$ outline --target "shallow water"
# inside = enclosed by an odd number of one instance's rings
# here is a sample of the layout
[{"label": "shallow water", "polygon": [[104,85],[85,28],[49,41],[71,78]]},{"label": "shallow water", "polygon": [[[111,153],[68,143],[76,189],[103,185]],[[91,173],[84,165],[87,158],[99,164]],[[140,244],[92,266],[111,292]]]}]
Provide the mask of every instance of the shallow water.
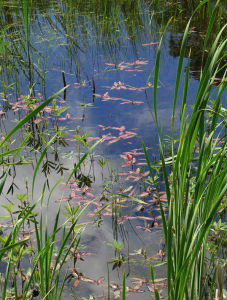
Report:
[{"label": "shallow water", "polygon": [[[78,144],[73,136],[89,134],[84,141],[91,143],[102,136],[103,140],[95,149],[94,157],[90,157],[86,166],[81,169],[80,185],[81,191],[70,185],[62,197],[63,183],[56,191],[51,199],[48,221],[54,220],[59,201],[83,206],[88,201],[95,200],[87,209],[89,217],[83,215],[81,222],[89,222],[83,235],[80,251],[84,256],[84,261],[77,262],[77,268],[90,280],[83,280],[75,287],[75,279],[68,283],[64,293],[64,299],[72,299],[71,294],[79,298],[92,295],[98,299],[102,299],[102,292],[107,298],[107,263],[113,260],[115,255],[113,247],[106,245],[115,239],[122,242],[122,252],[125,259],[124,266],[111,271],[110,264],[110,298],[117,297],[122,280],[122,269],[126,268],[127,278],[127,286],[131,287],[127,298],[145,300],[154,297],[149,285],[149,265],[151,261],[155,264],[162,261],[160,250],[164,251],[160,218],[154,193],[143,194],[149,188],[147,171],[142,151],[141,140],[149,147],[149,155],[154,160],[158,160],[157,143],[157,132],[153,116],[152,100],[155,59],[161,32],[171,15],[175,14],[175,20],[170,25],[164,37],[161,53],[160,79],[158,93],[158,117],[163,126],[163,130],[167,140],[171,132],[171,114],[180,43],[187,20],[194,8],[184,1],[177,6],[173,3],[160,3],[156,6],[148,1],[86,1],[64,1],[60,2],[50,1],[45,5],[34,2],[28,14],[28,31],[24,30],[25,20],[22,9],[16,2],[2,1],[0,69],[1,81],[1,134],[8,132],[13,125],[25,115],[24,98],[30,84],[34,95],[42,101],[64,86],[63,70],[66,84],[70,84],[66,92],[57,103],[62,107],[70,106],[59,116],[54,118],[53,109],[50,105],[43,119],[38,117],[29,128],[36,139],[31,140],[24,153],[25,157],[35,160],[39,153],[30,150],[35,146],[39,151],[44,147],[38,136],[41,131],[45,137],[54,133],[56,127],[64,128],[66,144],[56,143],[46,158],[45,163],[55,162],[50,171],[49,182],[51,187],[59,178],[57,166],[67,168],[63,175],[67,176],[79,159]],[[187,110],[190,114],[190,106],[193,102],[200,73],[202,37],[206,29],[207,19],[202,12],[192,21],[188,44],[192,47],[190,73],[190,92]],[[16,198],[16,194],[25,192],[24,177],[28,177],[31,185],[33,170],[32,166],[15,168],[15,177],[11,175],[4,192],[5,197],[2,202]],[[148,205],[122,202],[115,216],[110,205],[98,218],[90,216],[94,211],[117,198],[110,193],[122,193],[131,186],[127,193],[144,200]],[[180,117],[180,101],[183,91],[182,85],[176,111],[175,124],[177,133]],[[44,172],[39,172],[35,191],[39,197],[40,188],[45,180]],[[155,268],[157,278],[165,278],[165,267]],[[15,138],[15,145],[19,145],[24,136],[22,130]],[[102,156],[109,161],[103,170],[98,163]],[[221,12],[220,24],[216,24],[214,33],[225,19],[224,8]],[[165,280],[160,283],[161,295],[165,298]],[[13,195],[6,193],[13,182],[16,184]],[[138,253],[147,249],[147,257]],[[86,149],[82,145],[80,150],[83,154]],[[144,284],[138,285],[139,280],[145,280]],[[161,191],[163,189],[162,182],[158,182]],[[97,280],[103,277],[105,279],[98,284]],[[188,62],[185,58],[184,69]],[[90,190],[83,190],[88,185]],[[6,95],[7,101],[2,101]]]}]

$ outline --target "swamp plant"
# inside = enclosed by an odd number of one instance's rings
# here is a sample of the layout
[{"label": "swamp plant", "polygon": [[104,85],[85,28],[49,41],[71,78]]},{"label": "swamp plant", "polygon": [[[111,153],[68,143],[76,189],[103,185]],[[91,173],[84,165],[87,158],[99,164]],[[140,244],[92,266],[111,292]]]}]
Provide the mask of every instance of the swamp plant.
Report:
[{"label": "swamp plant", "polygon": [[[49,229],[48,216],[41,213],[38,221],[37,207],[40,202],[43,207],[47,182],[45,182],[39,200],[35,199],[36,178],[38,170],[43,160],[48,149],[54,142],[58,135],[55,135],[46,145],[36,165],[32,181],[32,204],[28,198],[28,192],[24,195],[18,195],[18,198],[23,205],[20,205],[20,211],[15,212],[13,203],[1,206],[9,213],[11,224],[8,234],[5,230],[0,236],[0,241],[2,245],[0,249],[0,260],[5,262],[6,268],[4,278],[0,284],[1,288],[1,299],[7,299],[12,296],[16,299],[32,299],[38,295],[45,299],[61,299],[64,286],[66,281],[71,275],[66,273],[62,279],[62,273],[65,263],[70,257],[74,258],[74,269],[75,267],[75,256],[80,240],[81,233],[83,228],[78,222],[79,218],[83,213],[87,205],[80,211],[78,206],[70,215],[66,214],[67,218],[63,224],[60,224],[60,206],[55,218],[52,230]],[[16,160],[29,138],[29,133],[19,147],[15,149],[10,149],[7,143],[16,132],[30,120],[36,116],[54,99],[66,89],[64,88],[27,114],[4,138],[0,144],[2,150],[1,159],[8,158],[9,162],[4,170],[0,186],[0,194],[2,194],[5,183],[11,167],[19,163],[14,161]],[[89,148],[74,167],[68,179],[68,182],[73,175],[99,141]],[[47,198],[47,210],[54,190],[62,180],[62,177],[51,189]],[[33,230],[35,234],[35,244],[32,235]],[[26,271],[26,266],[29,260],[29,267]],[[20,164],[27,163],[20,160]],[[18,215],[16,219],[15,213]]]},{"label": "swamp plant", "polygon": [[[227,40],[221,38],[226,31],[227,25],[223,26],[210,49],[204,67],[201,71],[199,84],[191,115],[186,117],[186,107],[188,95],[190,91],[189,80],[190,54],[189,54],[184,83],[183,95],[181,105],[181,119],[178,145],[175,152],[175,126],[176,105],[178,97],[180,81],[182,77],[183,61],[185,55],[187,39],[192,15],[188,23],[183,36],[176,78],[172,117],[172,142],[171,167],[168,166],[164,154],[165,145],[163,141],[162,128],[158,121],[157,102],[157,86],[159,75],[160,56],[161,42],[158,49],[155,68],[153,99],[154,117],[159,133],[159,147],[166,193],[168,200],[168,212],[164,213],[164,205],[159,201],[162,218],[167,257],[168,299],[182,300],[187,299],[201,299],[208,295],[213,299],[215,291],[220,284],[211,284],[214,280],[215,267],[212,272],[212,266],[221,265],[221,258],[213,252],[209,253],[210,233],[214,223],[219,217],[219,211],[225,209],[226,205],[227,177],[227,154],[226,121],[222,113],[222,98],[227,85],[225,71],[224,78],[215,89],[213,83],[219,71],[219,65],[226,55]],[[218,2],[213,11],[204,41],[203,52],[204,57],[208,40],[216,19],[218,7]],[[143,143],[145,155],[150,172],[153,178],[153,167],[149,159],[147,151]],[[219,289],[216,299],[222,299],[224,291]],[[214,98],[212,108],[208,109],[209,101]],[[203,1],[197,9],[208,1]]]}]

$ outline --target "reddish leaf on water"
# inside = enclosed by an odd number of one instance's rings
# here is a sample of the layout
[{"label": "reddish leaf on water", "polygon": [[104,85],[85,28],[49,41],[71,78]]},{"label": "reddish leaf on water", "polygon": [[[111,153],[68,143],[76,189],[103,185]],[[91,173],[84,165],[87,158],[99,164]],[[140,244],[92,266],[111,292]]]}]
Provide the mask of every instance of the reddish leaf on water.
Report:
[{"label": "reddish leaf on water", "polygon": [[131,292],[139,293],[143,293],[146,291],[142,290],[139,289],[126,287],[126,291]]},{"label": "reddish leaf on water", "polygon": [[164,196],[165,194],[166,196],[166,192],[164,191],[160,192],[159,193],[159,194]]},{"label": "reddish leaf on water", "polygon": [[49,113],[53,112],[52,111],[51,107],[48,106],[47,105],[44,109],[45,112]]},{"label": "reddish leaf on water", "polygon": [[[137,219],[146,220],[144,221],[149,221],[154,220],[152,218],[144,216],[137,216]],[[147,227],[148,227],[148,226],[147,225]]]},{"label": "reddish leaf on water", "polygon": [[102,98],[102,95],[100,94],[94,93],[93,96],[100,98]]},{"label": "reddish leaf on water", "polygon": [[97,285],[101,284],[103,281],[104,283],[105,277],[101,277],[96,281]]},{"label": "reddish leaf on water", "polygon": [[133,186],[132,185],[122,191],[122,193],[124,193],[125,194],[133,189]]},{"label": "reddish leaf on water", "polygon": [[78,278],[74,283],[74,285],[72,286],[77,287],[79,283],[79,282]]},{"label": "reddish leaf on water", "polygon": [[155,217],[155,215],[152,211],[151,214],[154,219]]},{"label": "reddish leaf on water", "polygon": [[111,63],[105,63],[106,65],[111,66],[117,66],[115,64]]},{"label": "reddish leaf on water", "polygon": [[94,284],[96,283],[96,281],[85,277],[86,276],[81,276],[80,279],[81,280],[85,282],[91,283]]},{"label": "reddish leaf on water", "polygon": [[137,290],[145,283],[144,280],[139,280],[139,281],[135,287],[133,288],[136,290]]},{"label": "reddish leaf on water", "polygon": [[72,247],[71,246],[70,251],[73,253],[78,253],[78,250]]},{"label": "reddish leaf on water", "polygon": [[150,194],[147,192],[143,192],[142,194],[138,195],[138,197],[142,198],[145,197],[146,197]]},{"label": "reddish leaf on water", "polygon": [[62,198],[64,199],[55,200],[55,202],[65,202],[70,201],[73,199],[71,198]]},{"label": "reddish leaf on water", "polygon": [[120,139],[121,138],[115,138],[111,140],[107,143],[108,145],[114,143],[118,142]]},{"label": "reddish leaf on water", "polygon": [[123,219],[122,218],[118,218],[117,222],[119,226],[120,225],[123,225],[124,223]]},{"label": "reddish leaf on water", "polygon": [[151,226],[153,227],[157,227],[158,225],[158,223],[157,222],[153,222]]},{"label": "reddish leaf on water", "polygon": [[129,194],[128,196],[131,197],[134,193],[136,189],[135,187]]},{"label": "reddish leaf on water", "polygon": [[39,124],[42,120],[41,118],[38,118],[33,121],[35,124]]},{"label": "reddish leaf on water", "polygon": [[[141,60],[137,60],[133,62],[123,62],[125,61],[120,62],[117,66],[119,70],[124,71],[122,70],[127,71],[133,72],[136,71],[142,71],[144,70],[132,69],[131,68],[132,66],[137,67],[141,65],[145,65],[148,64],[148,61]],[[111,63],[106,63],[106,65],[111,66],[117,67],[116,66],[116,65]]]},{"label": "reddish leaf on water", "polygon": [[135,216],[124,216],[121,218],[128,219],[137,219],[137,217]]},{"label": "reddish leaf on water", "polygon": [[141,60],[137,60],[132,63],[135,65],[147,65],[148,63],[147,59],[146,61]]},{"label": "reddish leaf on water", "polygon": [[127,176],[128,174],[128,172],[122,172],[117,174],[120,176]]},{"label": "reddish leaf on water", "polygon": [[141,229],[148,232],[152,232],[151,231],[148,227],[136,226],[136,228]]},{"label": "reddish leaf on water", "polygon": [[119,289],[119,285],[114,283],[110,282],[110,287],[113,289]]},{"label": "reddish leaf on water", "polygon": [[144,102],[142,101],[140,101],[136,100],[131,102],[134,104],[140,104]]},{"label": "reddish leaf on water", "polygon": [[123,133],[119,135],[121,136],[120,137],[123,139],[129,139],[134,137],[138,134],[134,133],[127,133],[127,131],[124,135]]},{"label": "reddish leaf on water", "polygon": [[216,85],[220,84],[222,81],[227,82],[227,76],[224,80],[224,78],[214,78],[213,84]]},{"label": "reddish leaf on water", "polygon": [[141,169],[139,168],[135,171],[129,171],[129,175],[126,177],[126,181],[127,180],[133,179],[134,182],[138,181],[147,176],[148,176],[149,172],[150,171],[145,172],[141,172]]},{"label": "reddish leaf on water", "polygon": [[[35,229],[30,230],[29,231],[27,230],[23,230],[22,229],[21,234],[30,234],[35,232]],[[2,226],[2,225],[1,224],[1,226]]]},{"label": "reddish leaf on water", "polygon": [[152,45],[159,44],[159,42],[152,42],[148,43],[142,44],[142,46],[148,46]]},{"label": "reddish leaf on water", "polygon": [[114,130],[119,130],[121,132],[126,130],[125,126],[120,126],[122,127],[109,127]]},{"label": "reddish leaf on water", "polygon": [[81,83],[74,83],[74,87],[76,88],[80,88],[81,87]]},{"label": "reddish leaf on water", "polygon": [[120,81],[116,82],[114,82],[113,86],[109,89],[113,90],[111,89],[116,89],[120,90],[121,89],[126,89],[126,86]]},{"label": "reddish leaf on water", "polygon": [[153,293],[155,292],[154,288],[152,283],[148,284],[150,285],[147,285],[148,290]]},{"label": "reddish leaf on water", "polygon": [[110,126],[104,126],[100,124],[98,125],[101,129],[102,128],[103,131],[108,129],[112,127]]},{"label": "reddish leaf on water", "polygon": [[[148,86],[135,87],[130,85],[127,85],[119,81],[120,82],[114,82],[113,86],[104,86],[102,87],[107,88],[111,90],[115,89],[118,90],[122,89],[132,91],[136,91],[140,92],[145,90],[147,88],[152,88],[153,86],[150,82],[146,85]],[[129,69],[125,69],[125,71],[135,72],[136,71],[143,71],[141,70]],[[136,101],[132,100],[134,101],[129,101],[129,103],[131,102],[136,103]],[[137,103],[143,103],[142,101],[138,101]],[[121,104],[125,104],[127,103],[123,103]]]}]

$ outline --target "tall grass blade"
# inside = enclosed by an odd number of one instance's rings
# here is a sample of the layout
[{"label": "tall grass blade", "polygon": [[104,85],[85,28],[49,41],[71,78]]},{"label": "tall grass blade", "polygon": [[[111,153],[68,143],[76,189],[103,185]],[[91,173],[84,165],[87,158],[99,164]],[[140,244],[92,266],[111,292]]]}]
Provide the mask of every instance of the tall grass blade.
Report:
[{"label": "tall grass blade", "polygon": [[123,278],[122,293],[122,300],[126,300],[126,277],[125,270],[123,270]]},{"label": "tall grass blade", "polygon": [[157,92],[158,84],[159,74],[160,60],[160,56],[161,48],[163,37],[169,25],[172,20],[172,18],[170,18],[166,26],[165,27],[161,37],[157,51],[156,58],[155,67],[154,76],[153,93],[153,105],[154,107],[155,121],[158,126],[157,109]]}]

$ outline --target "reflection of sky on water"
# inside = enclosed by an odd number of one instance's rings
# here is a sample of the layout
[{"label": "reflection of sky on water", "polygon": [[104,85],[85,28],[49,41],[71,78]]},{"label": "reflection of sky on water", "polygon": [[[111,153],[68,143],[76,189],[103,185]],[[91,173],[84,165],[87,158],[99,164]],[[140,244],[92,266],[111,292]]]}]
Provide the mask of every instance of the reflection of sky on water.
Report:
[{"label": "reflection of sky on water", "polygon": [[[108,92],[109,97],[126,99],[132,101],[139,101],[143,103],[136,103],[122,104],[125,102],[111,100],[107,101],[96,96],[93,103],[92,91],[92,87],[87,81],[84,87],[78,88],[74,88],[74,81],[72,76],[66,74],[66,82],[72,85],[67,89],[67,99],[66,103],[71,106],[69,111],[72,117],[74,116],[78,117],[82,116],[82,108],[78,106],[81,103],[90,104],[94,106],[85,108],[85,120],[77,122],[72,121],[68,121],[70,128],[75,128],[78,123],[81,127],[82,132],[90,132],[92,136],[96,136],[100,131],[98,124],[106,126],[114,126],[119,127],[123,125],[129,130],[136,128],[137,137],[133,139],[133,147],[139,147],[142,139],[148,141],[156,135],[156,127],[153,120],[152,113],[153,107],[152,98],[153,88],[147,88],[146,95],[144,90],[140,91],[133,91],[121,89],[111,89],[106,87],[112,87],[114,83],[120,81],[127,86],[139,88],[145,87],[149,74],[154,68],[155,60],[147,56],[138,58],[141,61],[147,61],[147,65],[141,65],[142,72],[128,72],[124,70],[120,71],[106,65],[104,60],[102,64],[104,71],[94,77],[95,83],[95,93],[103,95]],[[161,64],[160,75],[160,80],[158,92],[158,114],[160,121],[163,125],[166,132],[170,134],[170,130],[169,126],[172,111],[172,107],[176,69],[176,59],[169,57],[165,64]],[[108,151],[115,152],[113,149],[117,147],[120,154],[121,142],[117,142],[115,146],[113,143]],[[176,114],[176,124],[179,120],[180,95],[178,101],[178,106]],[[189,100],[195,96],[195,88],[191,88]],[[129,62],[133,62],[137,59],[133,56]],[[127,145],[127,140],[122,146],[124,150]],[[191,85],[195,87],[196,83],[192,80]],[[150,82],[154,81],[151,75]]]}]

